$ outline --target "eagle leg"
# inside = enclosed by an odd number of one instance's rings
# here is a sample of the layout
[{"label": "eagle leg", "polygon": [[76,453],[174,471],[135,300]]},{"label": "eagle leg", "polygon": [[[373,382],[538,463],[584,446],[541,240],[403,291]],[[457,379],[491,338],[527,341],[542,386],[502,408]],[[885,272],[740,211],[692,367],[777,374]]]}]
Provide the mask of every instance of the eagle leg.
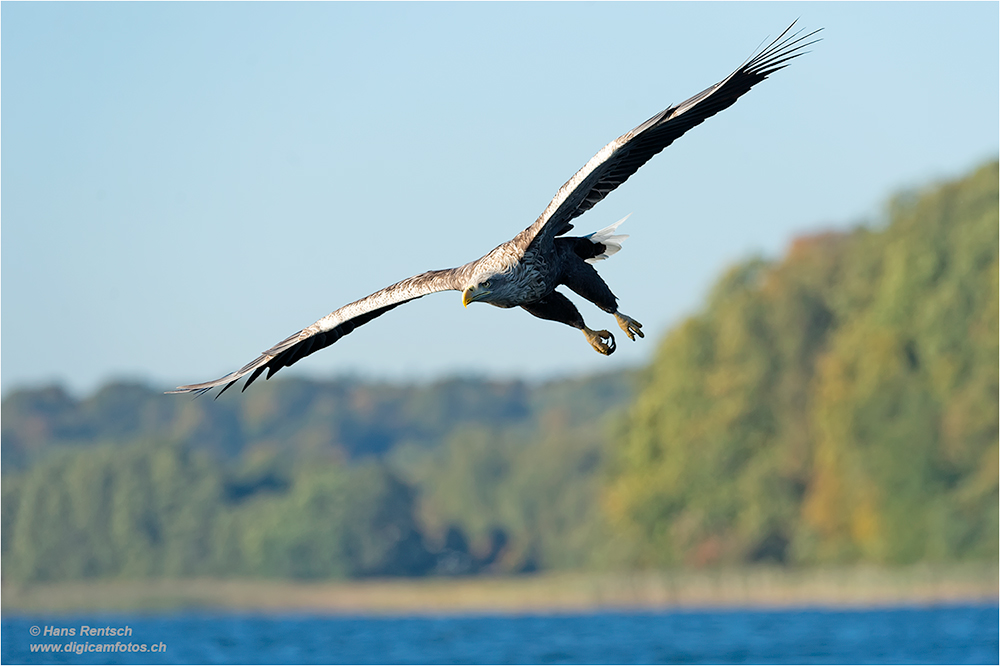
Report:
[{"label": "eagle leg", "polygon": [[532,315],[543,319],[561,322],[578,329],[582,331],[590,344],[595,350],[604,355],[610,355],[616,350],[616,344],[613,336],[608,330],[594,331],[586,326],[582,317],[573,303],[566,297],[558,291],[554,291],[543,298],[532,303],[521,304],[521,307]]},{"label": "eagle leg", "polygon": [[607,356],[611,355],[616,350],[616,345],[614,337],[609,331],[605,330],[595,331],[585,326],[581,329],[588,341],[597,352]]},{"label": "eagle leg", "polygon": [[632,341],[635,341],[635,337],[637,334],[640,338],[644,338],[644,334],[641,330],[642,324],[630,317],[617,311],[614,313],[620,327]]}]

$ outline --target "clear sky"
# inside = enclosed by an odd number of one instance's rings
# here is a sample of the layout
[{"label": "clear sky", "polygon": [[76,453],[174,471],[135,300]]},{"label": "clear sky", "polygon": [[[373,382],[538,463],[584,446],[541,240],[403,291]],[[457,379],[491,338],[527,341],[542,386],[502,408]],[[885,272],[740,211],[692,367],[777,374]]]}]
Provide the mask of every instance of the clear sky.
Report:
[{"label": "clear sky", "polygon": [[[2,390],[59,382],[80,393],[115,378],[146,380],[159,387],[212,379],[241,366],[269,346],[340,306],[412,274],[473,260],[530,225],[562,184],[604,144],[664,108],[720,80],[797,17],[804,28],[824,28],[822,42],[718,116],[692,130],[576,223],[583,234],[632,214],[621,230],[632,235],[621,253],[598,266],[626,312],[645,324],[648,338],[633,344],[620,334],[617,354],[602,358],[572,328],[477,303],[463,310],[459,293],[436,294],[397,309],[280,374],[325,377],[347,373],[382,379],[425,379],[453,373],[540,378],[635,366],[650,359],[662,334],[697,308],[725,266],[757,254],[777,258],[795,235],[879,220],[891,192],[960,174],[998,154],[998,3],[332,3],[3,3],[0,7],[2,290]],[[578,300],[589,326],[617,331],[613,318]]]}]

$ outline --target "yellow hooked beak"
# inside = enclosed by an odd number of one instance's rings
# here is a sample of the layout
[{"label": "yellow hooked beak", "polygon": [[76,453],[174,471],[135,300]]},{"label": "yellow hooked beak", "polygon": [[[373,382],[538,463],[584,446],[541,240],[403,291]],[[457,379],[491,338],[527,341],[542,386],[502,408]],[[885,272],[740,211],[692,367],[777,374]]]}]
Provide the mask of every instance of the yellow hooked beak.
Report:
[{"label": "yellow hooked beak", "polygon": [[484,289],[482,285],[474,285],[476,286],[471,286],[464,290],[462,300],[463,306],[467,307],[471,303],[482,299],[491,293],[488,289]]}]

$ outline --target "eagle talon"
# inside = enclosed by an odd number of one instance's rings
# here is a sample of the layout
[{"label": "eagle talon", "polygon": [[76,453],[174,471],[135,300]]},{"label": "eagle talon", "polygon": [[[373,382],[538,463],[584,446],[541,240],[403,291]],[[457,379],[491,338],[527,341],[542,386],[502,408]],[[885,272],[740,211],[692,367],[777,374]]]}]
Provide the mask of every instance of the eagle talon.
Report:
[{"label": "eagle talon", "polygon": [[644,338],[644,334],[641,330],[642,324],[628,316],[616,311],[615,316],[621,329],[626,333],[630,340],[635,341],[635,335],[637,335],[641,338]]},{"label": "eagle talon", "polygon": [[[616,349],[616,343],[614,337],[609,331],[605,330],[595,331],[585,327],[583,331],[588,341],[597,352],[607,356],[611,355]],[[603,341],[608,340],[607,344]]]}]

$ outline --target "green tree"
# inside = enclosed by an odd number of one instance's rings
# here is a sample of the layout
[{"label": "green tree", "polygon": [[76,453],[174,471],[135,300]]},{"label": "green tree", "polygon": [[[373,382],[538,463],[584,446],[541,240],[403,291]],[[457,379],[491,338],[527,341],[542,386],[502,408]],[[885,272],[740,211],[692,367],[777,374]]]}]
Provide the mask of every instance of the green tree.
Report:
[{"label": "green tree", "polygon": [[145,444],[125,447],[102,447],[87,451],[66,451],[41,463],[12,485],[17,498],[4,497],[5,520],[9,520],[10,546],[5,564],[13,578],[29,580],[55,580],[113,576],[142,577],[152,575],[193,575],[209,573],[211,535],[219,502],[219,474],[207,459],[179,446]]},{"label": "green tree", "polygon": [[606,434],[600,424],[574,425],[565,412],[556,408],[547,414],[539,429],[509,429],[465,428],[452,435],[442,448],[408,462],[407,474],[421,492],[421,515],[428,534],[442,545],[449,530],[458,529],[469,538],[474,557],[488,561],[492,570],[512,572],[542,568],[569,568],[591,564],[608,534],[598,504]]},{"label": "green tree", "polygon": [[891,206],[891,225],[883,233],[861,236],[852,263],[863,262],[858,273],[867,276],[867,285],[852,283],[841,301],[850,314],[819,360],[814,417],[817,426],[816,461],[803,515],[805,519],[800,541],[803,557],[901,562],[996,556],[997,534],[998,256],[997,164],[993,163],[962,181],[943,185],[919,196],[898,197]]},{"label": "green tree", "polygon": [[378,463],[373,462],[349,468],[336,463],[313,463],[299,468],[293,479],[291,489],[284,495],[255,498],[238,507],[227,520],[224,532],[238,541],[241,561],[236,571],[256,576],[303,578],[350,577],[373,575],[416,575],[424,573],[433,565],[433,559],[424,546],[414,518],[412,491]]}]

